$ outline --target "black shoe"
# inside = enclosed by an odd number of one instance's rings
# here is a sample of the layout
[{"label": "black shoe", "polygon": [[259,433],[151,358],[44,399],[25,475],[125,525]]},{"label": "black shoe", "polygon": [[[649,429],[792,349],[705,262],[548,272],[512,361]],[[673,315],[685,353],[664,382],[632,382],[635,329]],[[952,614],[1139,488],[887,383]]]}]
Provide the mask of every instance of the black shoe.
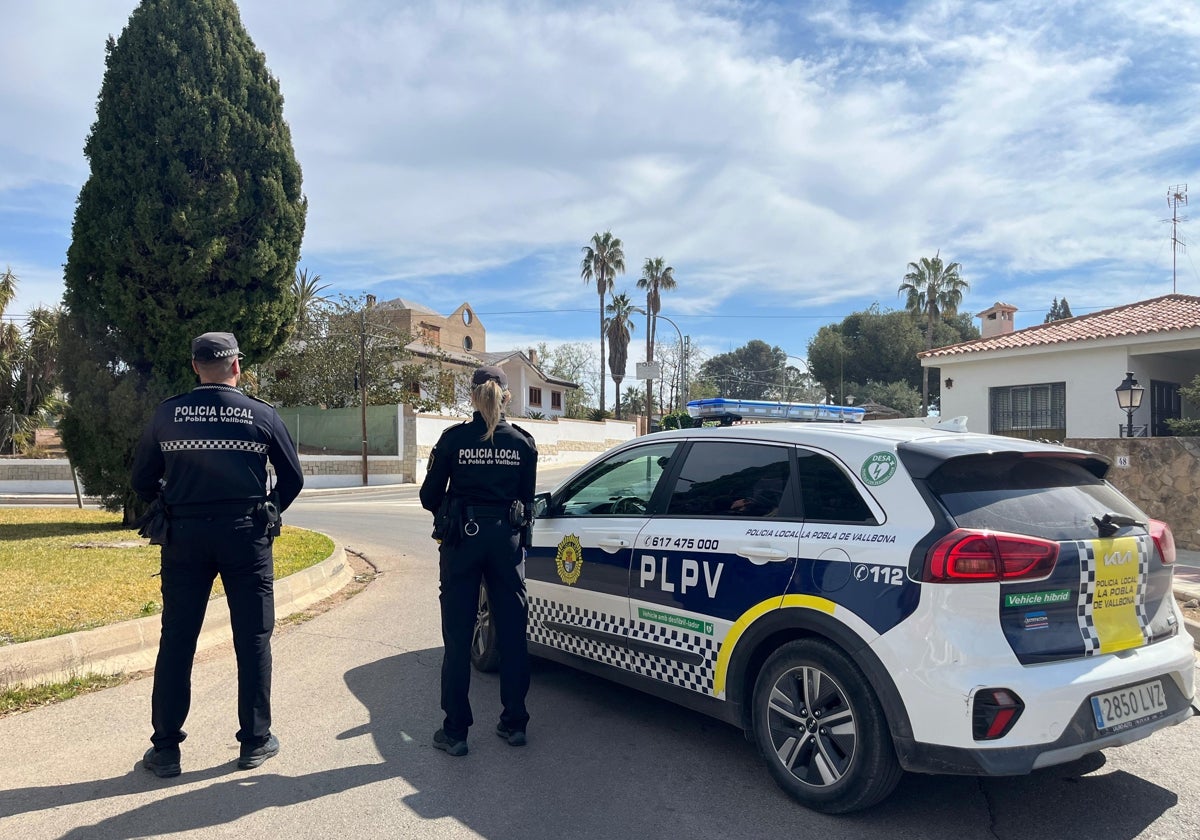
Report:
[{"label": "black shoe", "polygon": [[142,761],[143,767],[160,778],[177,777],[181,773],[180,752],[178,748],[165,748],[159,749],[151,746],[144,755]]},{"label": "black shoe", "polygon": [[446,735],[443,729],[439,729],[434,733],[432,742],[434,747],[445,752],[450,756],[459,757],[466,755],[468,751],[467,741],[463,740],[455,740]]},{"label": "black shoe", "polygon": [[510,746],[518,747],[527,745],[526,731],[511,729],[503,723],[499,723],[496,728],[496,734],[500,737],[505,739]]},{"label": "black shoe", "polygon": [[251,748],[246,744],[242,745],[240,757],[237,762],[238,769],[251,769],[256,768],[279,753],[280,745],[279,740],[273,734],[268,736],[267,740],[259,746]]}]

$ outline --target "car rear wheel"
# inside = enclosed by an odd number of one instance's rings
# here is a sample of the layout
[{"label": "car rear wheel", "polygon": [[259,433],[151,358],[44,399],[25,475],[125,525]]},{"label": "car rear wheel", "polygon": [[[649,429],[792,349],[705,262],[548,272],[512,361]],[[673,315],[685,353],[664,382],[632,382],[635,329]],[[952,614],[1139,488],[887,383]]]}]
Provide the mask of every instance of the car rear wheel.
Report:
[{"label": "car rear wheel", "polygon": [[758,676],[753,693],[753,735],[776,782],[802,805],[826,813],[844,813],[866,808],[884,799],[895,787],[903,773],[896,758],[885,718],[868,680],[851,660],[835,647],[821,640],[801,639],[782,646],[768,658]]},{"label": "car rear wheel", "polygon": [[471,643],[471,661],[477,671],[484,672],[495,672],[499,664],[499,655],[496,638],[491,625],[490,608],[486,584],[481,582],[479,593],[477,612]]}]

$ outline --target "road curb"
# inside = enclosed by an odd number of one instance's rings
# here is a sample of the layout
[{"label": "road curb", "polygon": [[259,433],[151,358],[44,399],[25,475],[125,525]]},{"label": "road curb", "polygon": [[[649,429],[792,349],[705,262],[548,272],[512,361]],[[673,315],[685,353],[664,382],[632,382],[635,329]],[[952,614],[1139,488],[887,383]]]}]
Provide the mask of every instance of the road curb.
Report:
[{"label": "road curb", "polygon": [[[109,675],[154,668],[161,632],[161,613],[89,630],[0,647],[0,689],[61,682],[87,674]],[[354,576],[339,545],[326,560],[276,581],[274,590],[277,619],[292,615],[335,593],[352,581]],[[230,620],[225,598],[221,597],[209,602],[197,647],[198,651],[231,640]]]}]

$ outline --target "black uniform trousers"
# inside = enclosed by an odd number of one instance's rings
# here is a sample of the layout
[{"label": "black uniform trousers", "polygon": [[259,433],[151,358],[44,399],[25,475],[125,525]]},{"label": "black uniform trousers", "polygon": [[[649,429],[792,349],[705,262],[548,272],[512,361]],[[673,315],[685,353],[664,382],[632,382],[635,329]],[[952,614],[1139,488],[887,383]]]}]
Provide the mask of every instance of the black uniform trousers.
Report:
[{"label": "black uniform trousers", "polygon": [[440,550],[440,598],[444,652],[441,676],[441,704],[445,714],[443,730],[453,740],[465,740],[473,720],[469,697],[471,644],[475,628],[481,579],[487,582],[491,628],[495,635],[499,652],[502,712],[499,721],[513,731],[525,731],[529,718],[524,702],[531,682],[526,639],[527,605],[523,559],[518,533],[504,517],[476,517],[479,532],[473,536],[462,535],[458,544],[452,547],[443,544]]},{"label": "black uniform trousers", "polygon": [[170,519],[169,543],[162,548],[161,586],[163,601],[161,641],[156,663],[152,699],[153,744],[159,748],[176,746],[187,737],[182,727],[190,709],[192,666],[199,636],[215,577],[220,574],[229,608],[238,674],[238,741],[258,747],[270,736],[271,714],[270,702],[272,659],[270,643],[275,618],[273,584],[272,538],[266,532],[266,526],[252,516],[221,516]]}]

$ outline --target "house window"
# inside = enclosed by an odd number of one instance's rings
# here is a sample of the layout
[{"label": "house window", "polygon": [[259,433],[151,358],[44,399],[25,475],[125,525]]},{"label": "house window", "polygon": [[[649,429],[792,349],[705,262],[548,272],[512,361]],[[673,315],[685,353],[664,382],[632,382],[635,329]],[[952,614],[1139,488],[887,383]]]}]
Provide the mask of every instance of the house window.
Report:
[{"label": "house window", "polygon": [[529,399],[528,401],[530,406],[542,406],[542,389],[538,387],[529,387]]},{"label": "house window", "polygon": [[468,350],[468,351],[473,349],[473,340],[471,336],[464,336],[462,342],[464,349]]},{"label": "house window", "polygon": [[551,409],[562,411],[562,392],[558,391],[551,391]]},{"label": "house window", "polygon": [[1021,438],[1062,441],[1066,437],[1065,420],[1065,382],[994,388],[989,389],[990,417],[990,431],[995,434]]}]

